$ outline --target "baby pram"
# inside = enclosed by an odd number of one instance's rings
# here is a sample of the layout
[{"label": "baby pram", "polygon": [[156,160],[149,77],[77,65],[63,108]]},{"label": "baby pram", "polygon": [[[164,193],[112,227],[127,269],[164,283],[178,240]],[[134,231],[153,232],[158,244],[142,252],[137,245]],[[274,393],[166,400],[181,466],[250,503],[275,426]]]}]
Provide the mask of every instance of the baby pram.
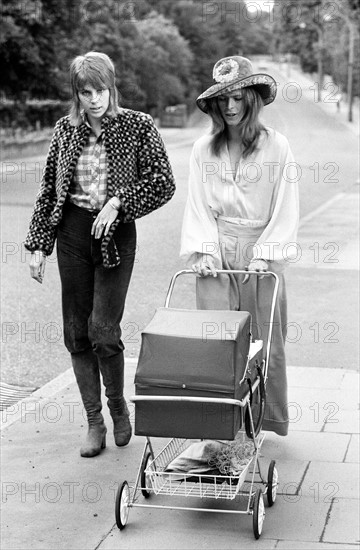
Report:
[{"label": "baby pram", "polygon": [[[252,340],[250,312],[239,311],[174,309],[169,306],[176,280],[180,275],[194,273],[188,269],[175,274],[171,280],[164,307],[157,309],[153,318],[142,334],[142,344],[135,379],[136,395],[131,398],[135,405],[135,435],[145,435],[146,441],[136,480],[131,492],[127,480],[120,484],[116,495],[115,513],[117,525],[121,530],[126,526],[130,507],[146,507],[223,512],[222,508],[171,506],[139,502],[140,494],[146,499],[153,495],[161,495],[233,500],[238,495],[247,496],[246,510],[226,510],[226,512],[252,515],[254,536],[259,539],[265,518],[264,493],[270,507],[275,502],[278,480],[275,461],[271,460],[265,480],[260,467],[259,452],[265,437],[261,431],[266,399],[266,382],[268,373],[273,319],[279,282],[277,275],[271,272],[253,272],[234,270],[218,270],[219,273],[272,277],[274,281],[273,294],[269,314],[269,330],[265,349],[263,340]],[[210,459],[207,467],[193,468],[177,469],[177,465],[188,463],[194,449],[210,447]],[[160,452],[155,453],[151,437],[172,438]],[[224,462],[224,451],[229,451]],[[247,490],[243,489],[246,480]]]}]

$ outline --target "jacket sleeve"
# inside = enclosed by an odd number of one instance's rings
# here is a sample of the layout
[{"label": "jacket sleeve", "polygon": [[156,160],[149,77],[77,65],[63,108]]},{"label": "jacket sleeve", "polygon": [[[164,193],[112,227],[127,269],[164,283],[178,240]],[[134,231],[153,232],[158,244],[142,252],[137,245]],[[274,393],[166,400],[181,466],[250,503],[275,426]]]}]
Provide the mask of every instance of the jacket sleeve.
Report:
[{"label": "jacket sleeve", "polygon": [[134,184],[122,187],[117,190],[116,195],[121,201],[123,217],[123,221],[129,222],[144,216],[164,205],[171,199],[175,191],[175,185],[174,178],[164,144],[160,135],[156,128],[152,118],[148,115],[143,115],[139,132],[138,161],[137,159],[138,179]]},{"label": "jacket sleeve", "polygon": [[25,248],[30,251],[41,250],[48,256],[52,253],[56,237],[56,228],[50,222],[50,216],[56,203],[56,190],[55,186],[58,154],[58,133],[59,121],[55,127],[45,165],[39,190],[36,199],[27,235],[24,244]]}]

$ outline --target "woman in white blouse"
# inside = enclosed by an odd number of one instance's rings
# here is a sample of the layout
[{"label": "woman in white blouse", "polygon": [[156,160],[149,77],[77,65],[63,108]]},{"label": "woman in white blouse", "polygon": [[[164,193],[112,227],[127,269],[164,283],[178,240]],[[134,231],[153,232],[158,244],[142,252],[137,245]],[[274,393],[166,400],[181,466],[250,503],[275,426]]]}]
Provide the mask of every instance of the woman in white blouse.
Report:
[{"label": "woman in white blouse", "polygon": [[274,101],[276,94],[276,81],[268,74],[254,74],[250,60],[239,56],[232,56],[220,60],[214,65],[213,76],[216,83],[197,98],[197,106],[212,118],[212,131],[195,142],[190,161],[189,191],[182,228],[181,256],[200,277],[197,281],[197,304],[200,309],[226,309],[251,311],[254,337],[266,341],[273,284],[272,278],[234,275],[217,275],[216,269],[243,269],[276,272],[281,279],[274,320],[267,392],[267,402],[263,428],[286,436],[288,428],[286,368],[284,347],[287,327],[287,305],[283,270],[290,262],[296,261],[298,250],[296,239],[299,215],[298,200],[298,172],[287,140],[283,135],[261,123],[259,117],[262,107]]}]

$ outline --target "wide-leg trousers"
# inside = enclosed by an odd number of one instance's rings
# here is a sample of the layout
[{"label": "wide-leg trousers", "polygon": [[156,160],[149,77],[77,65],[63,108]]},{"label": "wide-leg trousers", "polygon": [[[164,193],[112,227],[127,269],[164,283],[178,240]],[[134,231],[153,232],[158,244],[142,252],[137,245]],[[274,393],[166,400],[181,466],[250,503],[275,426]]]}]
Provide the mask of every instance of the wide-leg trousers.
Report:
[{"label": "wide-leg trousers", "polygon": [[[273,294],[274,278],[269,276],[261,279],[257,276],[253,275],[246,284],[241,283],[245,275],[226,274],[215,277],[202,277],[197,279],[197,308],[202,309],[224,309],[248,311],[252,314],[252,327],[253,339],[263,339],[265,352],[268,335],[271,300]],[[269,370],[266,390],[267,400],[263,429],[269,431],[273,431],[280,435],[287,435],[288,430],[287,385],[285,346],[287,323],[287,304],[285,282],[282,271],[276,262],[269,262],[269,271],[275,272],[279,277],[279,288],[274,315],[269,363]],[[236,269],[243,270],[249,263],[252,258],[255,244],[265,227],[243,223],[231,223],[222,219],[217,220],[222,264],[223,269]]]}]

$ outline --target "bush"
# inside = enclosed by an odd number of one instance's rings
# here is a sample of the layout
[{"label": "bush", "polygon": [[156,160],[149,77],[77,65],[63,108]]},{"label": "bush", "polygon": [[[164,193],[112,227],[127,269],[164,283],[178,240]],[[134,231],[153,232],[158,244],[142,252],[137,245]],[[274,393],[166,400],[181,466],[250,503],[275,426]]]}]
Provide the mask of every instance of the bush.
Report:
[{"label": "bush", "polygon": [[3,128],[18,128],[26,130],[38,130],[44,128],[53,127],[58,119],[67,114],[69,107],[69,103],[64,101],[56,100],[32,100],[25,103],[12,101],[7,101],[0,103],[0,115]]}]

